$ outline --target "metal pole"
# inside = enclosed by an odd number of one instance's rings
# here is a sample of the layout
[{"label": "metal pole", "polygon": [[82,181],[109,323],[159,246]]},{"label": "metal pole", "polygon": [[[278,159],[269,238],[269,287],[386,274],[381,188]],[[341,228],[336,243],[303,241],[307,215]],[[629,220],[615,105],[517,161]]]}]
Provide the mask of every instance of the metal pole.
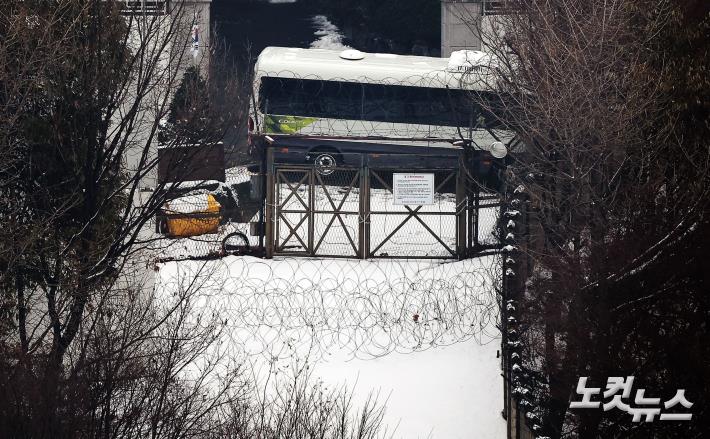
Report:
[{"label": "metal pole", "polygon": [[479,240],[480,200],[480,191],[478,187],[475,187],[475,193],[472,189],[473,194],[473,198],[474,204],[473,209],[474,221],[473,225],[474,243],[474,247],[477,251],[480,243]]},{"label": "metal pole", "polygon": [[368,258],[371,257],[371,205],[371,180],[369,162],[369,155],[364,155],[363,160],[364,194],[362,195],[364,198],[364,209],[363,213],[364,225],[364,246],[363,250],[364,258]]},{"label": "metal pole", "polygon": [[264,243],[265,235],[265,226],[266,214],[267,198],[268,182],[267,184],[268,164],[267,155],[262,144],[260,171],[261,199],[261,203],[259,215],[259,247],[261,252],[265,252],[265,247]]},{"label": "metal pole", "polygon": [[276,189],[276,185],[274,179],[274,171],[273,152],[272,148],[265,147],[267,156],[266,165],[266,204],[265,208],[266,214],[265,222],[266,246],[266,258],[273,258],[274,252],[274,213],[275,201],[274,192]]},{"label": "metal pole", "polygon": [[366,259],[369,257],[369,252],[370,216],[370,189],[369,191],[370,182],[369,169],[367,163],[367,155],[361,155],[360,182],[359,205],[360,205],[359,214],[359,258]]},{"label": "metal pole", "polygon": [[308,247],[307,252],[310,256],[315,256],[314,233],[315,217],[314,213],[315,207],[315,189],[316,185],[315,170],[315,165],[309,169],[308,183],[308,208],[306,214],[308,216],[307,243]]},{"label": "metal pole", "polygon": [[[456,255],[459,259],[463,259],[466,255],[466,214],[467,210],[466,183],[463,177],[463,173],[460,168],[456,170]],[[461,166],[461,161],[459,161],[459,166]]]}]

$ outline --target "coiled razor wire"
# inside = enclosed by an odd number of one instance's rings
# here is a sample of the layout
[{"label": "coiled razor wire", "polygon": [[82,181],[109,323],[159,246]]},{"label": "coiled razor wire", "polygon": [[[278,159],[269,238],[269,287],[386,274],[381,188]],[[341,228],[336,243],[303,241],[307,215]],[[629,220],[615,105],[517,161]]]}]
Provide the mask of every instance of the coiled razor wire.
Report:
[{"label": "coiled razor wire", "polygon": [[482,344],[496,338],[498,264],[494,255],[482,258],[451,262],[411,260],[405,261],[372,261],[287,258],[264,260],[251,257],[230,257],[208,262],[192,261],[172,262],[161,264],[156,282],[157,295],[169,302],[171,297],[191,288],[201,313],[213,316],[222,323],[224,340],[244,355],[265,355],[275,361],[293,356],[293,352],[308,352],[310,360],[323,358],[335,351],[344,352],[351,358],[374,358],[393,353],[410,353],[465,341],[475,337]]}]

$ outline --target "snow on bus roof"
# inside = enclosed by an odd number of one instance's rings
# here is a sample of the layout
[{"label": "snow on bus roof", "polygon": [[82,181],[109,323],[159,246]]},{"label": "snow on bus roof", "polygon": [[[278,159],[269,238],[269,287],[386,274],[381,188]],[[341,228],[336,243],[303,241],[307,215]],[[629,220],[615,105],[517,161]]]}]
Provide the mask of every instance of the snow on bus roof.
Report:
[{"label": "snow on bus roof", "polygon": [[368,53],[360,52],[356,58],[351,53],[344,57],[342,51],[335,50],[276,47],[266,47],[259,56],[255,68],[257,79],[264,76],[274,77],[346,81],[347,82],[380,83],[441,88],[447,87],[468,89],[476,86],[481,87],[485,84],[481,75],[475,75],[471,60],[481,60],[488,59],[483,52],[471,51],[454,52],[451,58],[442,58],[381,53]]}]

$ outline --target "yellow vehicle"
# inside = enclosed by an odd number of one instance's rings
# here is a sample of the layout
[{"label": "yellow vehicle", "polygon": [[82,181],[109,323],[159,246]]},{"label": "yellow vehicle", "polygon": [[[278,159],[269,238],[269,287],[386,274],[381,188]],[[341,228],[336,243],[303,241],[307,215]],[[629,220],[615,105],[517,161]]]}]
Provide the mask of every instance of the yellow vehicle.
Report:
[{"label": "yellow vehicle", "polygon": [[187,237],[208,234],[217,233],[222,218],[221,205],[212,194],[199,194],[178,198],[167,203],[163,210],[165,217],[167,228],[167,235],[171,237]]}]

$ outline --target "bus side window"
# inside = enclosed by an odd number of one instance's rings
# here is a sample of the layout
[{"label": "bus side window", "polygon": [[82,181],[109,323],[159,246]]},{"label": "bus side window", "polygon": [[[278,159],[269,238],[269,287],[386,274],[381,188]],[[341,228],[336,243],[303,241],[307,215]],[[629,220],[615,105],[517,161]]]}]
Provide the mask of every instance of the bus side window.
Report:
[{"label": "bus side window", "polygon": [[268,100],[270,113],[273,114],[305,117],[311,117],[345,119],[361,119],[361,113],[362,85],[358,83],[287,78],[280,78],[264,77],[262,81],[261,93],[262,113],[265,109],[263,102]]},{"label": "bus side window", "polygon": [[500,124],[498,118],[502,109],[502,101],[495,93],[483,92],[471,92],[457,89],[435,88],[306,79],[262,77],[259,103],[262,113],[278,115],[412,124],[454,126],[466,128],[482,122],[477,128],[497,128]]},{"label": "bus side window", "polygon": [[400,86],[396,86],[380,84],[364,84],[364,98],[362,119],[372,121],[400,123],[406,123],[405,106],[404,97]]},{"label": "bus side window", "polygon": [[505,110],[501,97],[497,94],[489,92],[475,92],[478,109],[480,115],[485,121],[485,127],[492,129],[502,128],[501,120],[500,119],[505,117],[503,113]]},{"label": "bus side window", "polygon": [[329,118],[357,120],[361,120],[362,98],[362,84],[351,82],[329,81],[321,81],[323,85],[322,93],[316,98],[320,100],[323,107],[322,112],[319,116]]},{"label": "bus side window", "polygon": [[425,88],[412,88],[409,93],[416,104],[417,112],[413,117],[416,123],[431,125],[450,125],[450,121],[454,115],[445,89]]}]

